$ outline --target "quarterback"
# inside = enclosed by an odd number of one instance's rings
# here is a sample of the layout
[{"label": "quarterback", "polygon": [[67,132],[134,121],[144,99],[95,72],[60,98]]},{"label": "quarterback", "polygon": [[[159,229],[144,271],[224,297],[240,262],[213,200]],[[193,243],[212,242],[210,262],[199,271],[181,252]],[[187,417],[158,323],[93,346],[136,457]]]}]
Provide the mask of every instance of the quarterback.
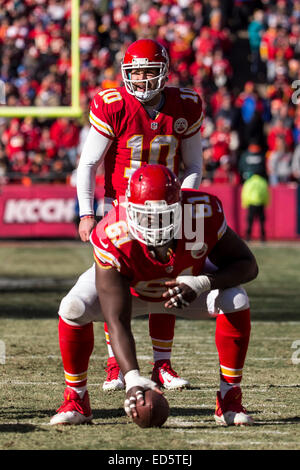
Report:
[{"label": "quarterback", "polygon": [[[133,172],[144,164],[161,164],[171,169],[177,175],[181,174],[182,187],[198,188],[201,181],[202,165],[202,158],[200,129],[203,118],[202,103],[198,94],[192,90],[165,86],[167,82],[169,69],[169,60],[166,50],[158,42],[148,39],[141,39],[130,45],[125,54],[121,67],[124,85],[118,88],[100,90],[92,100],[90,110],[90,121],[91,127],[81,155],[77,171],[77,190],[80,212],[79,234],[83,242],[87,242],[92,230],[96,224],[93,207],[96,171],[100,164],[104,168],[105,194],[103,213],[110,209],[113,200],[125,195],[129,178]],[[171,366],[170,360],[175,326],[175,317],[165,313],[161,316],[149,316],[149,330],[153,348],[154,360],[153,374],[159,378],[161,385],[167,388],[181,388],[188,385],[188,381],[178,376]],[[69,294],[62,301],[60,309],[70,310],[93,303],[97,296],[95,281],[95,264],[81,276]],[[111,348],[108,329],[105,322],[104,327],[109,356],[107,364],[107,377],[103,385],[104,390],[124,389],[124,380]],[[85,288],[85,284],[90,284],[89,298]]]},{"label": "quarterback", "polygon": [[[160,393],[158,381],[141,376],[135,350],[135,342],[131,329],[131,318],[139,315],[169,313],[187,318],[196,319],[212,316],[216,318],[215,342],[219,357],[220,387],[217,393],[215,419],[218,425],[252,425],[252,419],[242,404],[241,380],[250,336],[250,312],[247,294],[240,285],[256,278],[258,270],[255,258],[247,246],[227,225],[221,203],[218,198],[198,190],[182,189],[178,179],[173,172],[164,166],[147,164],[136,170],[130,179],[124,202],[115,202],[112,209],[93,230],[90,237],[96,263],[96,282],[98,301],[79,312],[71,318],[61,315],[60,326],[63,330],[66,320],[75,330],[85,332],[78,337],[78,343],[63,335],[62,354],[64,369],[72,371],[70,380],[80,378],[80,372],[86,370],[93,347],[92,325],[94,321],[106,321],[110,332],[110,339],[116,358],[124,377],[126,389],[125,410],[129,417],[136,415],[136,403],[144,401],[143,392],[150,387]],[[72,419],[80,423],[90,421],[92,416],[87,388],[82,389],[82,397],[71,386],[65,389],[65,401],[51,420],[51,425]],[[203,219],[203,236],[201,241],[196,231],[193,239],[186,235],[185,225],[195,225],[199,217]],[[205,272],[207,258],[217,267],[215,271]]]}]

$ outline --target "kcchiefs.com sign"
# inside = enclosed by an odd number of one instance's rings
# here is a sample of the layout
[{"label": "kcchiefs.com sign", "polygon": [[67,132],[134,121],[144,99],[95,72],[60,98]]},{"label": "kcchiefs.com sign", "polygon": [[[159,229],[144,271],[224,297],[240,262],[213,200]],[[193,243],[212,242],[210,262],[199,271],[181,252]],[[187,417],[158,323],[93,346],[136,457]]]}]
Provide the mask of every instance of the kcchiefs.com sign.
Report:
[{"label": "kcchiefs.com sign", "polygon": [[0,189],[0,238],[75,238],[77,235],[77,228],[75,224],[76,208],[76,189],[72,187],[61,185],[41,185],[28,187],[18,186],[5,186]]},{"label": "kcchiefs.com sign", "polygon": [[6,201],[4,210],[3,221],[6,224],[18,223],[16,224],[45,222],[48,223],[66,223],[74,221],[74,213],[75,199],[34,199],[30,200],[26,199],[10,199]]}]

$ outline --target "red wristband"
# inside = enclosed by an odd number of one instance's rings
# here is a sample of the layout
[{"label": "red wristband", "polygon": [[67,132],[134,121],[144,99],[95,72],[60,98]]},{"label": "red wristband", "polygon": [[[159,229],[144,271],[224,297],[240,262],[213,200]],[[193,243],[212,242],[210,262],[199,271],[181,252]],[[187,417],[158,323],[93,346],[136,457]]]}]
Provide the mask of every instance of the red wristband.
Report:
[{"label": "red wristband", "polygon": [[88,218],[95,218],[94,215],[82,215],[84,216],[80,216],[80,220],[82,220]]}]

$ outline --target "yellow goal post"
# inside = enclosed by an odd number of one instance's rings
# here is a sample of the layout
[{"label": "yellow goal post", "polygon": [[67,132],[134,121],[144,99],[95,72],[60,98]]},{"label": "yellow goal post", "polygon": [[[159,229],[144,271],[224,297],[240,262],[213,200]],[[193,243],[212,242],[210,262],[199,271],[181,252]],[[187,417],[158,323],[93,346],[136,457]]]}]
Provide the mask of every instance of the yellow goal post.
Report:
[{"label": "yellow goal post", "polygon": [[44,118],[57,118],[62,117],[77,118],[81,116],[82,112],[80,105],[80,54],[79,45],[80,23],[80,0],[71,0],[71,106],[52,106],[47,107],[31,106],[18,107],[8,106],[0,106],[0,117],[13,118],[31,117]]}]

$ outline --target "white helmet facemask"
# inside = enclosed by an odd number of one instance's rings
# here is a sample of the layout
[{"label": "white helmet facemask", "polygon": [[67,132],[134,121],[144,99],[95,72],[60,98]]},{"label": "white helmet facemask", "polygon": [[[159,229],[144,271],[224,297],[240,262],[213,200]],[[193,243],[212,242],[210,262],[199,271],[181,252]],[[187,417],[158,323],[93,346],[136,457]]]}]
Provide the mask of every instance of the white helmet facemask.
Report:
[{"label": "white helmet facemask", "polygon": [[179,232],[181,227],[181,206],[180,202],[168,205],[166,201],[146,201],[145,204],[136,204],[128,201],[126,210],[127,214],[127,222],[131,233],[133,237],[142,243],[148,246],[163,246],[171,240],[174,239]]},{"label": "white helmet facemask", "polygon": [[[127,92],[132,95],[136,97],[139,101],[144,102],[150,101],[154,97],[164,88],[167,79],[168,69],[168,65],[164,63],[160,62],[151,62],[146,58],[137,58],[132,60],[131,64],[126,64],[122,63],[121,68],[123,81]],[[159,70],[157,76],[145,79],[131,80],[131,74],[132,70],[138,70],[138,69],[142,70],[153,69]],[[142,85],[145,84],[145,90],[141,90],[137,89],[137,85]],[[150,87],[154,81],[156,81],[156,85],[154,89]]]}]

